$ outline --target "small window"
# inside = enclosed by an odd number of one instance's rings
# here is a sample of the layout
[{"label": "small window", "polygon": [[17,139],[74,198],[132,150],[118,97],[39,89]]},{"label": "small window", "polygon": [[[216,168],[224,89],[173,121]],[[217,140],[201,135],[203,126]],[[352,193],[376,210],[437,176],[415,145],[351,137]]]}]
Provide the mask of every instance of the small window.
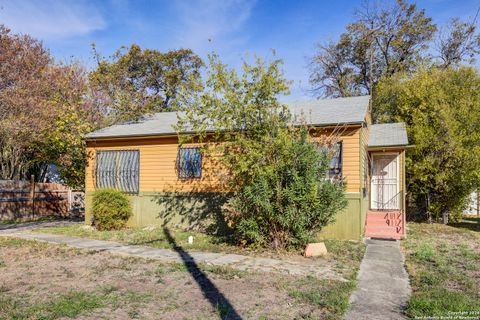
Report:
[{"label": "small window", "polygon": [[178,176],[180,179],[184,179],[201,178],[202,170],[202,156],[200,148],[181,148],[178,150],[177,161],[176,165],[177,165]]},{"label": "small window", "polygon": [[139,189],[139,150],[116,150],[114,151],[97,151],[96,156],[96,170],[95,174],[96,182],[96,188],[113,188],[126,193],[138,193]]},{"label": "small window", "polygon": [[342,174],[342,142],[337,142],[331,146],[331,151],[333,155],[330,161],[329,172],[329,177],[340,177]]}]

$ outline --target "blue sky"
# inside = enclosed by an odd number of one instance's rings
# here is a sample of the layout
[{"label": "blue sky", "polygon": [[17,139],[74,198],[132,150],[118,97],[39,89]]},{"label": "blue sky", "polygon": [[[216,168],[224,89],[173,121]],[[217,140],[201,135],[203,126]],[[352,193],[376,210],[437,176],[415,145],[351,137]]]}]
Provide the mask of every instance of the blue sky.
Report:
[{"label": "blue sky", "polygon": [[[275,49],[278,57],[284,59],[286,76],[294,81],[292,95],[285,100],[310,98],[307,62],[314,52],[316,43],[336,39],[343,30],[345,25],[353,19],[355,9],[361,5],[362,0],[354,1],[338,0],[334,1],[320,0],[273,1],[261,0],[175,0],[165,1],[119,0],[91,1],[83,0],[0,0],[0,22],[11,28],[14,32],[27,33],[41,39],[58,60],[78,59],[89,67],[93,66],[90,44],[94,42],[104,55],[109,55],[121,46],[136,43],[143,47],[153,48],[163,51],[184,47],[191,48],[204,58],[211,51],[218,52],[224,62],[237,68],[246,53],[271,57],[270,49]],[[480,4],[480,0],[423,0],[416,2],[440,27],[454,16],[471,20]]]}]

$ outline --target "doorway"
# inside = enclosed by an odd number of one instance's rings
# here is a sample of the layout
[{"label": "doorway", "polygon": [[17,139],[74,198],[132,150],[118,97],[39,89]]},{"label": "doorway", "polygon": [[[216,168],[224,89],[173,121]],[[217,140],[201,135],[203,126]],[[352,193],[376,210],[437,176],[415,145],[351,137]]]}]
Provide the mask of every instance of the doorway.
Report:
[{"label": "doorway", "polygon": [[376,210],[396,210],[400,209],[401,196],[400,195],[399,158],[399,153],[392,153],[390,154],[372,154],[372,164],[371,187],[371,209]]}]

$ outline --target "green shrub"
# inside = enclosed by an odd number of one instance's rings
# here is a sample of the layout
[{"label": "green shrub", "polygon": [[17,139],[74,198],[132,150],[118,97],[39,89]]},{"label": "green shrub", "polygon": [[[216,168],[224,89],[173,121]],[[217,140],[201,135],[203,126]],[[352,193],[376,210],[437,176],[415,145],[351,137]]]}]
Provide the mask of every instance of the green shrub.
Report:
[{"label": "green shrub", "polygon": [[336,213],[346,207],[347,203],[344,193],[344,181],[326,179],[326,175],[329,165],[329,158],[326,151],[319,150],[318,146],[310,141],[307,129],[286,129],[281,131],[274,137],[262,144],[262,151],[265,155],[265,160],[256,167],[256,171],[251,180],[247,183],[232,197],[224,208],[226,218],[235,231],[238,241],[244,245],[267,246],[274,248],[297,248],[305,245],[325,226],[333,221]]},{"label": "green shrub", "polygon": [[[266,246],[277,248],[299,247],[304,244],[326,225],[334,220],[334,215],[346,206],[343,181],[334,182],[324,178],[330,162],[325,152],[319,152],[317,145],[311,143],[309,133],[316,134],[312,128],[307,128],[306,114],[292,114],[287,106],[278,101],[278,96],[289,94],[290,81],[285,78],[281,59],[266,61],[258,56],[253,64],[244,61],[241,75],[221,62],[216,54],[209,56],[206,87],[202,94],[189,96],[188,103],[176,126],[177,131],[196,132],[191,135],[179,135],[180,143],[203,143],[203,153],[209,154],[214,162],[218,160],[228,174],[223,175],[221,180],[234,195],[224,207],[226,222],[234,230],[239,242],[245,245]],[[340,127],[323,136],[327,140],[335,140],[342,131]]]},{"label": "green shrub", "polygon": [[129,201],[126,195],[119,191],[112,189],[100,189],[93,192],[92,208],[92,212],[94,219],[95,225],[98,230],[117,230],[123,228],[128,220],[132,215],[132,209]]}]

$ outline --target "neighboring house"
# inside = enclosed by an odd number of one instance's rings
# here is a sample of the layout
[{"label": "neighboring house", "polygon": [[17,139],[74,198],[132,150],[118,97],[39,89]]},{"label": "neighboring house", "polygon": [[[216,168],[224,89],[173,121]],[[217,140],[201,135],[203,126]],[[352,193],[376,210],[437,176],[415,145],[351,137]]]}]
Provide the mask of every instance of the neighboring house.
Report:
[{"label": "neighboring house", "polygon": [[480,214],[479,192],[480,191],[473,191],[469,196],[467,200],[466,207],[463,212],[463,214],[468,215],[475,215],[479,216]]},{"label": "neighboring house", "polygon": [[[86,170],[86,224],[91,222],[91,193],[97,188],[114,187],[129,194],[133,208],[134,214],[129,224],[133,226],[166,225],[177,227],[196,227],[200,226],[219,227],[221,220],[220,209],[228,194],[221,182],[225,174],[212,158],[201,154],[197,145],[185,145],[179,148],[177,134],[172,126],[177,122],[176,112],[154,114],[138,122],[111,126],[85,135],[89,159]],[[336,216],[336,222],[324,228],[320,235],[324,238],[359,239],[364,236],[371,237],[399,238],[405,234],[405,148],[408,144],[405,126],[399,123],[373,125],[371,121],[369,96],[290,103],[289,107],[294,114],[301,115],[315,129],[313,135],[314,139],[341,127],[341,134],[336,154],[331,163],[331,172],[342,175],[346,181],[346,196],[348,200],[348,207]]]}]

